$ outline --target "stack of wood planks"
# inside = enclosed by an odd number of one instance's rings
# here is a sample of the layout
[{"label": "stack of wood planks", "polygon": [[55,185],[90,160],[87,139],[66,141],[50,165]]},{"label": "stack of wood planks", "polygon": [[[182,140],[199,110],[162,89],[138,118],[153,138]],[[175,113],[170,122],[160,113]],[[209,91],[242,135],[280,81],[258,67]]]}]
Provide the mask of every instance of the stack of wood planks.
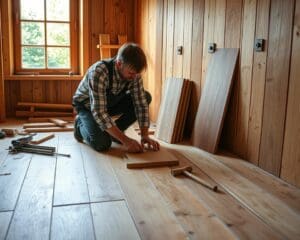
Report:
[{"label": "stack of wood planks", "polygon": [[198,147],[208,152],[215,153],[217,150],[218,145],[229,100],[238,56],[238,49],[218,49],[212,56],[207,72],[204,88],[201,97],[195,121],[193,136],[193,144]]},{"label": "stack of wood planks", "polygon": [[191,90],[191,81],[181,78],[171,78],[167,79],[162,101],[160,108],[158,117],[157,122],[157,127],[155,136],[159,139],[169,143],[174,143],[182,141],[185,124],[186,117]]},{"label": "stack of wood planks", "polygon": [[20,110],[16,111],[16,116],[19,117],[67,117],[74,116],[73,107],[71,104],[61,104],[41,103],[20,102],[18,102],[18,107],[25,109],[27,108],[29,110]]},{"label": "stack of wood planks", "polygon": [[67,126],[68,122],[60,119],[54,118],[50,118],[43,121],[42,120],[44,119],[40,119],[40,122],[29,123],[25,123],[23,126],[25,132],[29,133],[40,132],[58,132],[69,131],[73,131],[73,127],[69,127]]}]

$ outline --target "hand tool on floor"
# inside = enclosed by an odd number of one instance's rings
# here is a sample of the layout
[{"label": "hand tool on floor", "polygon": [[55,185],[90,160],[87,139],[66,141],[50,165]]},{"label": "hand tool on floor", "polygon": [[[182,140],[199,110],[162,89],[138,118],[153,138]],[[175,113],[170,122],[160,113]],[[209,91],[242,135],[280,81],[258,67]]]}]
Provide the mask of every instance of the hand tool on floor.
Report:
[{"label": "hand tool on floor", "polygon": [[191,173],[192,171],[192,167],[190,166],[184,166],[184,167],[172,169],[171,172],[172,175],[176,177],[177,176],[181,175],[185,175],[185,176],[189,177],[202,185],[216,192],[217,192],[218,188],[217,185],[215,185],[211,186],[210,184],[203,180]]},{"label": "hand tool on floor", "polygon": [[37,134],[31,134],[30,136],[21,138],[14,140],[11,142],[12,146],[9,146],[9,153],[15,154],[16,153],[22,152],[39,154],[53,156],[57,155],[59,156],[70,157],[70,154],[67,154],[57,153],[55,147],[45,146],[38,146],[30,144],[29,143],[31,140],[32,142],[32,137]]}]

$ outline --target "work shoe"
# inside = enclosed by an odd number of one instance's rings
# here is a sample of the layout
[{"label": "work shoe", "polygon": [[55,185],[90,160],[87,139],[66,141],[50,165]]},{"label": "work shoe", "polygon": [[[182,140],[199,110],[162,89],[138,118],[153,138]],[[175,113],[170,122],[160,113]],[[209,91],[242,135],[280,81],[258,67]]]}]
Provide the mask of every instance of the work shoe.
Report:
[{"label": "work shoe", "polygon": [[83,142],[83,138],[80,132],[78,125],[79,115],[76,115],[74,123],[74,135],[75,139],[79,142]]}]

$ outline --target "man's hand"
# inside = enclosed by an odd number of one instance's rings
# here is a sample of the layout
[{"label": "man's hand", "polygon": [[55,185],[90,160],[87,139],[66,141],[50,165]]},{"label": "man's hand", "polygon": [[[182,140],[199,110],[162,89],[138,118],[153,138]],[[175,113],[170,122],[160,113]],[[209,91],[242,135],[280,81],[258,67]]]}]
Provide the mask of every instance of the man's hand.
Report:
[{"label": "man's hand", "polygon": [[149,150],[158,151],[160,147],[160,144],[156,141],[152,139],[148,136],[143,136],[141,139],[141,143],[143,147],[144,148]]},{"label": "man's hand", "polygon": [[124,150],[130,153],[138,153],[143,151],[143,149],[142,145],[139,144],[139,142],[133,139],[129,138],[127,138],[126,141],[123,142],[123,146]]}]

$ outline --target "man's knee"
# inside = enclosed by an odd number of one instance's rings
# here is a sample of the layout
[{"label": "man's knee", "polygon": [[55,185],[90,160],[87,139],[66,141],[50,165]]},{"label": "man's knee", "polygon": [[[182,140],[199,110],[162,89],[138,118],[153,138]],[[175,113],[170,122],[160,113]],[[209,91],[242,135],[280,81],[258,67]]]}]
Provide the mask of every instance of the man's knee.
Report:
[{"label": "man's knee", "polygon": [[109,149],[111,146],[112,142],[111,137],[107,134],[107,135],[105,134],[100,136],[94,135],[96,136],[91,136],[90,141],[88,141],[90,146],[95,150],[99,152],[105,151]]},{"label": "man's knee", "polygon": [[145,94],[148,105],[150,105],[151,101],[152,101],[152,97],[150,93],[147,91],[145,91]]}]

